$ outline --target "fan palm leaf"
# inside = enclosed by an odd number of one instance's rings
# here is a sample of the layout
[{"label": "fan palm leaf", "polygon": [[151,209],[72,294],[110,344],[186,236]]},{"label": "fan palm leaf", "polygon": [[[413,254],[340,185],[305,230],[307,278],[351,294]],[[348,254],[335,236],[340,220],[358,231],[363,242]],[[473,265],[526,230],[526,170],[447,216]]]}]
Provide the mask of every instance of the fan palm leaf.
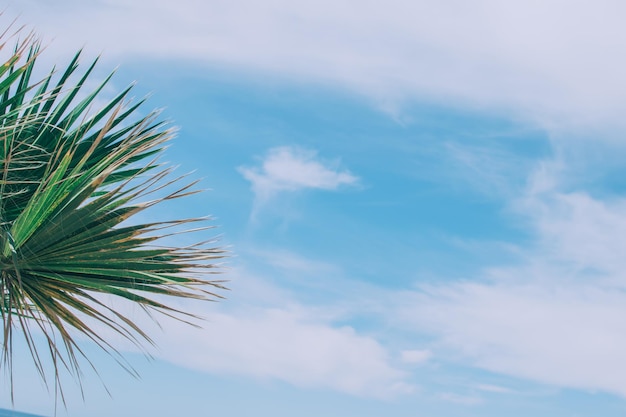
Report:
[{"label": "fan palm leaf", "polygon": [[[163,238],[205,218],[133,223],[133,217],[158,204],[195,193],[194,183],[181,178],[172,178],[171,168],[161,166],[155,159],[174,134],[154,113],[139,118],[136,111],[142,102],[130,105],[127,97],[132,88],[125,89],[96,111],[92,110],[110,76],[91,92],[84,92],[86,82],[93,73],[95,61],[81,75],[77,74],[80,51],[63,71],[54,71],[36,82],[32,80],[40,48],[39,43],[29,36],[9,53],[0,69],[0,310],[3,323],[3,364],[11,373],[14,333],[23,334],[38,371],[44,380],[48,378],[35,334],[43,335],[47,353],[52,359],[55,382],[59,377],[59,368],[65,368],[75,375],[80,375],[79,360],[83,355],[75,335],[86,336],[125,365],[115,348],[100,334],[103,326],[141,346],[152,342],[149,336],[129,318],[105,304],[99,294],[112,295],[135,303],[148,311],[155,310],[184,320],[186,314],[166,304],[164,296],[201,299],[220,298],[213,290],[223,288],[220,281],[207,279],[207,273],[216,272],[217,261],[225,254],[210,241],[184,247],[167,247],[160,244]],[[0,42],[0,53],[6,53],[6,42]]]}]

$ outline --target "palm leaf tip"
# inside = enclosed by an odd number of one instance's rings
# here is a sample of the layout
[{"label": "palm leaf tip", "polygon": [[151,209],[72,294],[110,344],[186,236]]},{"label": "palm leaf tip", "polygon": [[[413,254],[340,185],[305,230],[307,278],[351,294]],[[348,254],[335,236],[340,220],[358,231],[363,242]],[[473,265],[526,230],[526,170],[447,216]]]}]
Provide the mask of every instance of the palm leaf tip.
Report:
[{"label": "palm leaf tip", "polygon": [[[34,333],[42,334],[52,359],[54,379],[59,379],[58,366],[80,377],[78,356],[83,356],[75,335],[86,336],[124,364],[116,350],[97,330],[103,326],[140,346],[151,343],[150,337],[132,320],[101,301],[97,294],[111,295],[135,303],[148,311],[155,310],[184,320],[188,314],[167,304],[167,297],[213,300],[221,297],[223,281],[206,278],[220,271],[220,261],[227,254],[211,240],[171,247],[181,233],[206,234],[206,218],[191,218],[145,223],[132,223],[137,215],[165,202],[194,194],[193,184],[183,177],[173,177],[172,170],[157,163],[155,158],[174,134],[152,115],[136,118],[137,105],[130,105],[125,101],[130,88],[115,97],[99,111],[89,112],[108,78],[91,94],[81,94],[93,66],[73,85],[70,80],[77,70],[77,56],[55,80],[54,74],[33,83],[31,79],[40,44],[28,38],[31,54],[25,54],[26,46],[22,43],[6,59],[0,78],[0,285],[2,303],[4,364],[11,374],[14,329],[22,332],[42,378],[47,379]],[[190,229],[189,224],[201,224]],[[77,102],[78,95],[86,97]]]}]

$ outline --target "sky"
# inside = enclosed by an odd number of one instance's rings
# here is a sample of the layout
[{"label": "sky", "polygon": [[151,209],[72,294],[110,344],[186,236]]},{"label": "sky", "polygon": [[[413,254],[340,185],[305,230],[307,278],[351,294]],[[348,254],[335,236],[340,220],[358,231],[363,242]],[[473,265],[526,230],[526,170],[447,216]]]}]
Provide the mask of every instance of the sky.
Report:
[{"label": "sky", "polygon": [[[232,254],[222,274],[230,289],[220,303],[173,302],[205,318],[200,330],[162,317],[159,328],[138,311],[129,312],[158,342],[149,361],[132,346],[118,345],[142,377],[132,378],[87,342],[84,346],[100,374],[85,370],[83,395],[71,379],[65,386],[68,407],[57,406],[57,416],[79,417],[188,415],[259,416],[546,417],[623,416],[626,411],[626,170],[626,28],[623,24],[626,3],[606,0],[584,1],[414,0],[362,1],[138,0],[60,1],[23,0],[4,3],[3,25],[15,19],[38,34],[46,47],[40,61],[45,70],[68,62],[77,49],[84,48],[84,64],[101,53],[96,78],[118,69],[105,97],[136,81],[135,96],[150,95],[147,109],[158,108],[180,131],[162,158],[198,179],[209,191],[161,209],[160,216],[213,215],[214,233]],[[26,352],[16,352],[15,405],[2,390],[0,407],[49,416],[55,413],[55,398],[38,380]]]}]

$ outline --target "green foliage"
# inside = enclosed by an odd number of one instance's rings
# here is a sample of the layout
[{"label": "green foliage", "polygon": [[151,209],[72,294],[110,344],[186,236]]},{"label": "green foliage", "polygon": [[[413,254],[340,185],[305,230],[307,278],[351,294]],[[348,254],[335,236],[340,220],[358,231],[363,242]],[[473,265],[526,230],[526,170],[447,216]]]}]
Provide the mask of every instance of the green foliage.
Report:
[{"label": "green foliage", "polygon": [[[152,341],[132,320],[105,304],[97,293],[120,297],[135,303],[148,311],[155,310],[182,320],[187,315],[163,303],[164,296],[203,299],[220,297],[208,289],[222,288],[219,281],[206,279],[206,274],[215,272],[215,262],[225,254],[208,241],[185,247],[166,247],[159,244],[162,238],[194,222],[204,222],[207,218],[198,218],[135,224],[132,217],[157,204],[194,193],[193,184],[178,178],[171,179],[171,169],[157,164],[156,158],[172,135],[154,113],[138,118],[136,109],[143,103],[128,105],[129,86],[99,110],[92,110],[110,76],[93,91],[84,93],[85,83],[93,72],[95,62],[81,75],[77,75],[79,52],[63,71],[53,71],[42,79],[32,80],[40,50],[38,42],[30,36],[19,43],[0,68],[0,284],[4,366],[11,374],[14,331],[24,336],[38,370],[45,381],[47,376],[35,335],[43,335],[53,366],[55,383],[59,380],[59,370],[63,367],[80,379],[79,358],[84,357],[75,335],[86,336],[126,366],[118,352],[101,334],[105,327],[140,346]],[[6,42],[2,42],[0,52],[6,52]]]}]

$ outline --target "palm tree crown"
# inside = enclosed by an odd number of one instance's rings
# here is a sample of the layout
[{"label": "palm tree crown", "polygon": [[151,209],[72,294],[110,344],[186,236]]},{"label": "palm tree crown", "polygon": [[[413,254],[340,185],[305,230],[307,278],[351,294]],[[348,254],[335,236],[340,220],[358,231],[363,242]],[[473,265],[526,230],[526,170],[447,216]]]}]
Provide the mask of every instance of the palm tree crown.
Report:
[{"label": "palm tree crown", "polygon": [[136,116],[140,102],[130,105],[127,99],[131,87],[125,89],[96,111],[91,110],[110,76],[93,91],[84,93],[85,82],[93,72],[95,61],[81,74],[77,74],[79,52],[63,71],[53,71],[42,79],[31,80],[41,45],[30,35],[7,54],[4,33],[0,52],[9,56],[0,68],[0,289],[2,297],[0,312],[3,322],[3,365],[11,372],[14,334],[23,335],[40,375],[47,379],[38,341],[41,334],[53,364],[54,378],[58,382],[60,367],[80,376],[79,359],[84,356],[75,339],[76,335],[86,336],[124,364],[114,347],[102,335],[103,325],[140,346],[152,340],[137,324],[105,303],[99,293],[124,298],[149,311],[153,309],[184,320],[186,314],[163,303],[164,296],[204,299],[214,299],[220,296],[209,290],[222,288],[220,281],[207,279],[206,273],[216,272],[216,261],[225,255],[209,241],[182,247],[165,247],[159,239],[181,232],[180,227],[208,219],[198,218],[133,224],[133,216],[157,204],[194,193],[194,183],[171,177],[171,169],[158,164],[155,159],[173,134],[153,113],[144,117]]}]

